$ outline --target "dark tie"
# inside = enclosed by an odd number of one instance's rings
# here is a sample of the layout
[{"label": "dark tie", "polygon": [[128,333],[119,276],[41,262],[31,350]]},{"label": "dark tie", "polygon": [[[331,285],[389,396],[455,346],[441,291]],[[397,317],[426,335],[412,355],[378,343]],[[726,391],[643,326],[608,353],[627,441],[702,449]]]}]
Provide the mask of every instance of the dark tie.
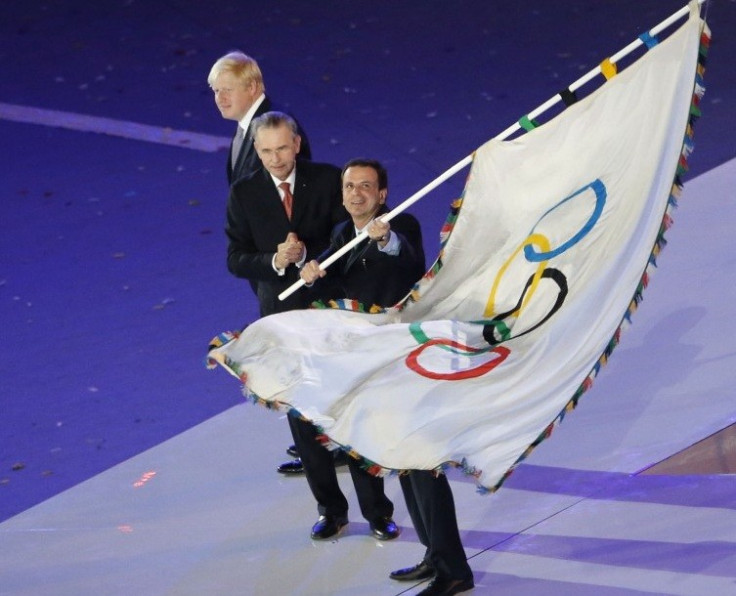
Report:
[{"label": "dark tie", "polygon": [[233,140],[231,154],[231,163],[233,168],[235,167],[240,150],[243,144],[244,138],[244,130],[239,126],[238,126]]},{"label": "dark tie", "polygon": [[283,182],[278,185],[284,191],[283,201],[283,205],[288,219],[291,220],[292,212],[293,201],[293,197],[290,190],[290,184],[287,182]]}]

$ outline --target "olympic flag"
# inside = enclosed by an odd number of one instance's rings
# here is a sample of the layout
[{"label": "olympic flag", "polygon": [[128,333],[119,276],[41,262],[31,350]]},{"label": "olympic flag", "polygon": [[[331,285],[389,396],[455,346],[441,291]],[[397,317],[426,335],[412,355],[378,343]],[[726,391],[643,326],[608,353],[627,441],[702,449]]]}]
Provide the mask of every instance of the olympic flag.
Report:
[{"label": "olympic flag", "polygon": [[245,329],[237,338],[211,350],[208,356],[244,382],[246,392],[262,403],[298,413],[321,427],[331,443],[361,456],[377,473],[458,465],[474,476],[481,490],[496,490],[506,477],[576,404],[617,342],[621,327],[635,307],[670,220],[669,212],[680,189],[679,177],[690,149],[691,124],[701,93],[702,60],[709,35],[693,1],[688,21],[661,43],[647,42],[648,52],[631,65],[550,121],[511,141],[491,140],[476,151],[463,195],[450,214],[439,260],[402,303],[376,314],[356,312],[345,302],[336,309],[294,311],[263,318]]}]

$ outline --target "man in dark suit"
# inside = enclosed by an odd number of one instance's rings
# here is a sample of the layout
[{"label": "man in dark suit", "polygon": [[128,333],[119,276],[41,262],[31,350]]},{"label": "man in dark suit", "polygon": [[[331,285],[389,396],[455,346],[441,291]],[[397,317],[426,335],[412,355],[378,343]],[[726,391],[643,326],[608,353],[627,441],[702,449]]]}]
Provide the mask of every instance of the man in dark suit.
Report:
[{"label": "man in dark suit", "polygon": [[[233,51],[219,58],[212,67],[208,76],[208,83],[214,92],[215,102],[223,118],[237,121],[238,125],[230,145],[226,166],[228,185],[239,179],[250,175],[263,166],[255,149],[250,124],[253,119],[275,109],[267,95],[261,70],[253,58],[239,51]],[[311,152],[306,134],[297,122],[300,144],[299,159],[311,159]],[[278,471],[287,474],[300,474],[304,472],[301,462],[298,458],[278,466]],[[249,282],[254,294],[258,294],[257,283],[253,278]],[[296,447],[292,445],[286,449],[292,457],[297,457]]]},{"label": "man in dark suit", "polygon": [[[330,248],[316,260],[306,263],[301,272],[301,278],[311,285],[319,277],[325,278],[315,288],[322,298],[351,298],[363,304],[367,311],[372,305],[392,306],[405,296],[411,287],[425,273],[425,262],[420,225],[413,216],[403,213],[393,218],[390,224],[379,220],[380,216],[388,212],[386,201],[388,190],[387,173],[379,161],[355,158],[343,167],[342,178],[343,203],[352,218],[335,226],[332,232]],[[357,237],[364,229],[368,232],[370,240],[359,244],[332,264],[328,270],[319,269],[319,263]]]},{"label": "man in dark suit", "polygon": [[[232,185],[228,203],[226,231],[229,241],[227,261],[229,271],[237,277],[257,280],[261,316],[307,307],[312,297],[312,291],[304,286],[283,301],[278,300],[278,295],[299,279],[299,269],[308,258],[313,259],[328,247],[331,228],[348,217],[341,203],[340,170],[332,165],[295,160],[301,146],[296,124],[288,115],[278,112],[269,112],[255,119],[252,124],[256,150],[264,167]],[[347,523],[348,504],[339,486],[332,454],[318,442],[316,427],[305,421],[289,414],[290,429],[303,464],[309,486],[318,504],[319,518],[312,528],[312,539],[328,539],[338,534]],[[351,471],[362,513],[369,523],[373,536],[383,540],[395,538],[399,533],[392,519],[393,505],[383,492],[383,481],[358,468],[356,463]]]},{"label": "man in dark suit", "polygon": [[[388,223],[376,219],[388,211],[385,204],[388,188],[387,173],[380,163],[372,160],[352,160],[342,170],[343,202],[353,221],[337,225],[333,231],[329,253],[337,251],[365,229],[370,239],[344,255],[325,270],[320,269],[317,260],[306,263],[301,272],[302,279],[315,288],[324,284],[322,292],[326,297],[355,299],[367,309],[372,305],[391,306],[403,298],[426,269],[420,227],[415,218],[402,212]],[[419,594],[426,596],[437,595],[452,595],[471,589],[475,584],[459,535],[453,496],[446,475],[424,470],[413,470],[399,478],[410,516],[420,541],[425,547],[425,554],[420,564],[392,572],[390,578],[400,581],[417,581],[435,576],[431,584]]]},{"label": "man in dark suit", "polygon": [[[254,59],[239,51],[233,51],[219,58],[212,67],[208,76],[208,83],[214,92],[215,102],[223,118],[239,122],[231,142],[227,163],[227,179],[229,185],[240,178],[251,174],[262,165],[253,144],[253,136],[250,130],[250,124],[253,119],[267,112],[277,109],[266,94],[265,86],[260,68]],[[300,126],[298,130],[301,140],[299,159],[312,159],[308,139]]]}]

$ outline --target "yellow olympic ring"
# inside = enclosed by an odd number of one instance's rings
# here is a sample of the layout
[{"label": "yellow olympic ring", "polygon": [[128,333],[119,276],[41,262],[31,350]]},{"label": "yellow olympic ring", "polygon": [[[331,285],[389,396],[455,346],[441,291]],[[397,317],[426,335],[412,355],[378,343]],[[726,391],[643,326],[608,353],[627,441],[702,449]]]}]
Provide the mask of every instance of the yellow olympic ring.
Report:
[{"label": "yellow olympic ring", "polygon": [[[525,247],[536,243],[543,253],[549,251],[550,243],[547,237],[540,234],[530,234],[524,241],[512,254],[500,269],[492,286],[491,292],[488,299],[484,313],[484,317],[489,318],[495,316],[495,300],[497,291],[502,277],[511,263]],[[529,291],[518,309],[509,315],[517,318],[532,297],[537,287],[548,262],[548,260],[540,261],[533,278]]]}]

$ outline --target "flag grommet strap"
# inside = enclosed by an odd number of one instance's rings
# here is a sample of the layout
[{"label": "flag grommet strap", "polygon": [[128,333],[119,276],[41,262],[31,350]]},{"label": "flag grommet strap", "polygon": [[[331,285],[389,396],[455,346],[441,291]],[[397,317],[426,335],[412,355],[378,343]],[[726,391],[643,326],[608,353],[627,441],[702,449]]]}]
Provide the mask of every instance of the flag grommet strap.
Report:
[{"label": "flag grommet strap", "polygon": [[612,79],[617,73],[617,68],[616,64],[610,61],[610,58],[607,58],[600,63],[600,70],[604,77],[608,80]]},{"label": "flag grommet strap", "polygon": [[565,105],[568,107],[577,102],[578,100],[577,94],[568,87],[560,91],[558,94]]},{"label": "flag grommet strap", "polygon": [[530,131],[539,126],[539,122],[534,119],[530,119],[528,114],[523,116],[519,119],[518,124],[526,131]]},{"label": "flag grommet strap", "polygon": [[658,45],[659,41],[656,36],[652,36],[649,32],[643,32],[638,38],[647,46],[647,49],[651,49],[657,45]]}]

